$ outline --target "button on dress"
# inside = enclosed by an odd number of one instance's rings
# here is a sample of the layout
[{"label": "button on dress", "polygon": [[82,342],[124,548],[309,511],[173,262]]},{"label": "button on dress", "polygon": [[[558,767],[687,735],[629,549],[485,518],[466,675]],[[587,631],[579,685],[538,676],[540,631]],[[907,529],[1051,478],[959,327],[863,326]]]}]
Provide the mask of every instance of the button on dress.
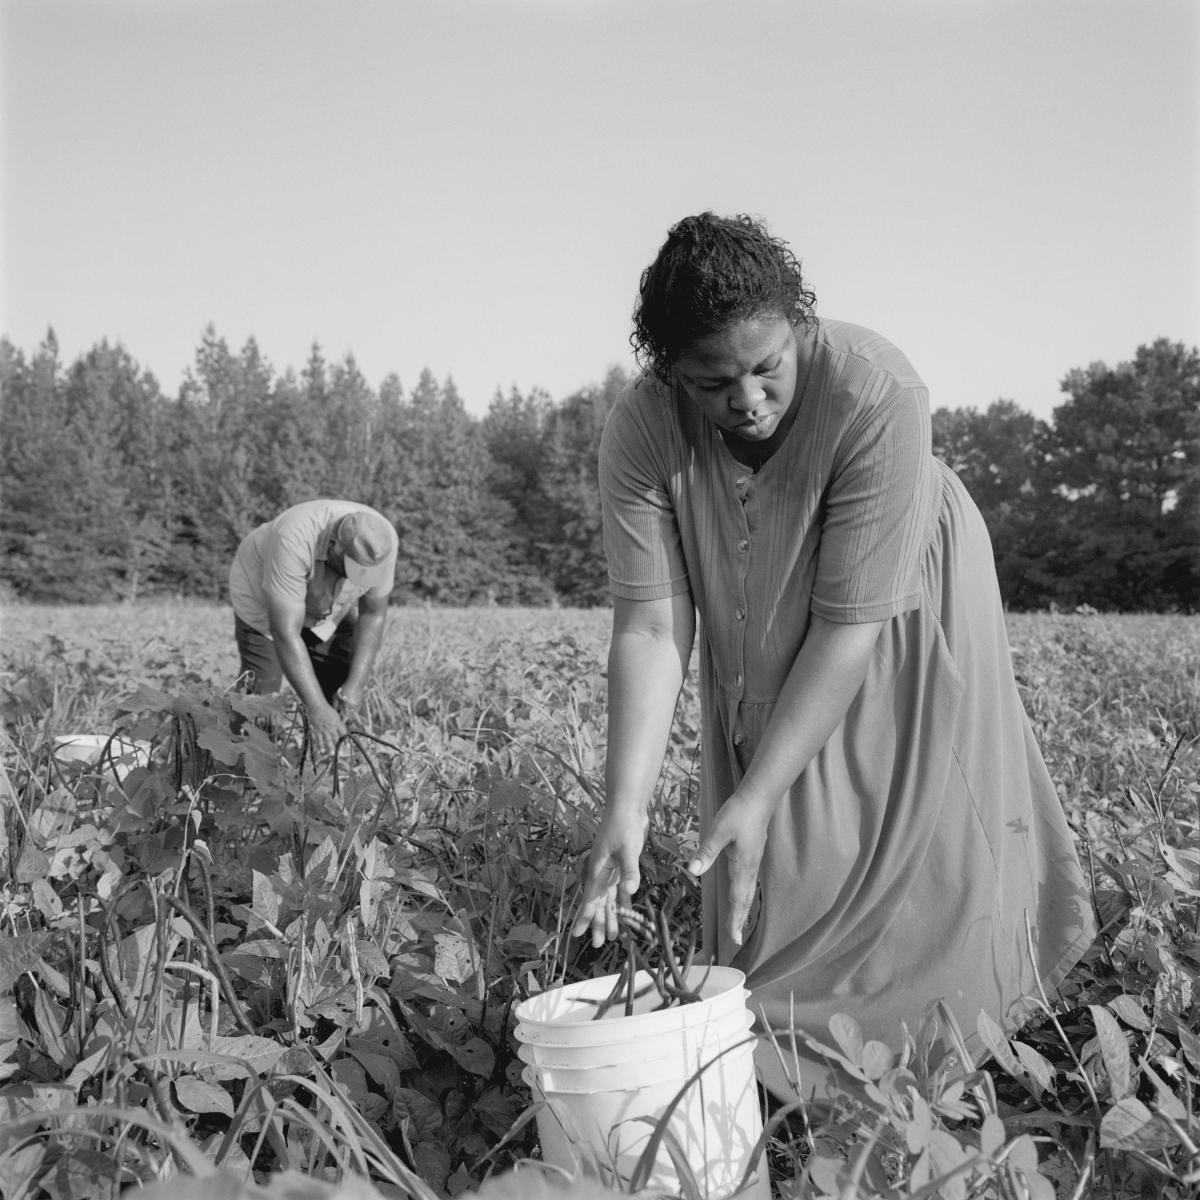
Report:
[{"label": "button on dress", "polygon": [[[839,727],[781,800],[771,823],[759,876],[760,900],[742,948],[728,942],[719,926],[729,899],[724,857],[703,878],[704,943],[717,960],[744,969],[761,1030],[801,1029],[829,1044],[828,1017],[847,1012],[870,1037],[900,1048],[903,1022],[915,1033],[930,1002],[944,999],[972,1044],[980,1009],[1010,1028],[1027,1015],[1037,973],[1052,991],[1086,949],[1094,934],[1091,905],[1072,837],[1017,692],[987,529],[959,479],[932,456],[928,391],[900,351],[870,329],[824,320],[798,331],[802,384],[797,415],[782,445],[752,474],[682,391],[642,377],[618,399],[602,437],[600,472],[610,586],[615,597],[646,601],[689,592],[699,614],[702,720],[701,833],[751,762],[814,613],[832,622],[885,622],[862,686]],[[758,1056],[764,1083],[787,1095],[770,1047]],[[1036,965],[1027,950],[1026,919],[1034,932]]]}]

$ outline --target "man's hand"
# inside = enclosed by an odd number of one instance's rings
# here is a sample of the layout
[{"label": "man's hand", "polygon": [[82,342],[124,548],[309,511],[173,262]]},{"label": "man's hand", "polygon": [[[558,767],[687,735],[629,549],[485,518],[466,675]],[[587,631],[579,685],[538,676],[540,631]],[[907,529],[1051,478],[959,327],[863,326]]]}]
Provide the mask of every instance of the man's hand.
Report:
[{"label": "man's hand", "polygon": [[306,708],[310,731],[315,751],[322,755],[332,753],[339,738],[348,731],[341,715],[331,706],[326,703],[311,705]]},{"label": "man's hand", "polygon": [[703,875],[724,851],[726,856],[729,880],[729,910],[724,916],[724,929],[735,945],[742,945],[744,926],[749,916],[755,895],[759,868],[764,850],[768,828],[774,806],[759,799],[744,797],[735,792],[720,808],[706,838],[688,862],[688,871],[695,876]]},{"label": "man's hand", "polygon": [[347,686],[343,686],[336,691],[335,699],[338,712],[345,718],[355,714],[362,704],[362,693],[358,689]]}]

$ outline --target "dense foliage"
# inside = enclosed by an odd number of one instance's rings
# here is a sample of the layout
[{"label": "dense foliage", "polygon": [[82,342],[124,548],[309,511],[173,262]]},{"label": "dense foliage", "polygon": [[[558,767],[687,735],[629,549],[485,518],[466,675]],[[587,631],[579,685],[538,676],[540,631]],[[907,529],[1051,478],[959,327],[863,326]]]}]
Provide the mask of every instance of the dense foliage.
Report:
[{"label": "dense foliage", "polygon": [[245,533],[291,504],[325,494],[355,499],[384,511],[400,531],[397,601],[593,604],[605,595],[594,465],[604,416],[626,379],[615,369],[599,387],[585,388],[556,406],[541,394],[497,396],[483,421],[468,415],[451,379],[439,385],[427,371],[407,393],[393,376],[373,391],[351,358],[330,367],[315,347],[301,374],[273,372],[252,341],[236,354],[209,329],[178,396],[169,399],[123,348],[103,343],[64,368],[51,335],[30,359],[0,339],[0,386],[3,392],[3,515],[0,519],[0,581],[22,598],[88,602],[164,593],[199,598],[222,598],[231,554]]},{"label": "dense foliage", "polygon": [[[74,1200],[150,1183],[149,1197],[430,1200],[439,1194],[531,1200],[600,1195],[590,1184],[537,1174],[533,1127],[512,1033],[512,1003],[547,983],[609,971],[615,946],[597,954],[563,934],[597,816],[603,751],[605,614],[598,610],[397,610],[366,707],[366,728],[343,744],[336,763],[302,761],[303,730],[290,703],[228,693],[236,666],[221,607],[9,609],[0,668],[0,913],[0,1192],[14,1200]],[[1053,1002],[1012,1039],[985,1020],[961,1032],[936,1005],[899,1056],[835,1017],[826,1050],[839,1069],[828,1108],[770,1113],[765,1158],[779,1200],[1054,1199],[1194,1196],[1200,1174],[1200,618],[1041,616],[1010,619],[1018,682],[1091,875],[1103,934]],[[655,804],[642,880],[661,899],[692,844],[698,704],[694,673],[686,684]],[[149,743],[147,762],[62,762],[54,736],[106,730]],[[929,1054],[935,1038],[951,1046],[977,1032],[993,1060]]]},{"label": "dense foliage", "polygon": [[[468,413],[451,379],[439,384],[426,370],[407,392],[393,375],[372,389],[351,357],[331,366],[316,347],[301,372],[275,373],[251,339],[237,354],[210,328],[177,395],[168,397],[123,347],[102,343],[69,365],[62,362],[52,333],[30,356],[0,338],[4,441],[0,445],[0,587],[25,600],[99,601],[159,594],[218,599],[236,542],[258,523],[302,499],[332,494],[373,504],[395,522],[401,536],[396,601],[597,604],[606,596],[595,456],[604,419],[627,378],[621,370],[557,403],[543,393],[496,395],[482,420]],[[1070,371],[1061,383],[1068,398],[1045,423],[1006,400],[985,410],[938,410],[934,415],[934,449],[966,480],[992,532],[1004,599],[1011,609],[1072,608],[1197,611],[1200,607],[1200,352],[1161,339],[1138,349],[1132,362]]]}]

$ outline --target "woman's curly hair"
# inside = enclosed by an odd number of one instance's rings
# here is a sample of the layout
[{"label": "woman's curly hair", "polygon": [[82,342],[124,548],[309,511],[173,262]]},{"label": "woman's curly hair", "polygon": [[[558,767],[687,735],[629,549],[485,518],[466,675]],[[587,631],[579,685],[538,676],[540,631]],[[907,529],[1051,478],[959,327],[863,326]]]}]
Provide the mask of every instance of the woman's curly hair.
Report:
[{"label": "woman's curly hair", "polygon": [[814,321],[815,294],[804,286],[800,263],[785,242],[770,235],[762,222],[744,214],[725,218],[706,212],[685,218],[672,226],[654,261],[642,273],[630,341],[639,367],[665,382],[675,361],[701,338],[721,331],[740,320],[766,315],[780,315],[798,325]]}]

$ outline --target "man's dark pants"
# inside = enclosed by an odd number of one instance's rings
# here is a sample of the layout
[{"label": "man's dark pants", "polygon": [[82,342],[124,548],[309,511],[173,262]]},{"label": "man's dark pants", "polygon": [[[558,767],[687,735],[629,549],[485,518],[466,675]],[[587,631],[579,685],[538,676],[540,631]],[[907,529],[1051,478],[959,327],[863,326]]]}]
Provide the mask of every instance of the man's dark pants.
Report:
[{"label": "man's dark pants", "polygon": [[[317,680],[327,700],[331,703],[349,674],[357,623],[353,616],[347,616],[337,627],[331,638],[325,643],[319,643],[308,628],[301,631]],[[279,691],[283,682],[283,674],[272,639],[246,623],[235,614],[235,638],[240,658],[240,668],[247,690],[261,694]]]}]

